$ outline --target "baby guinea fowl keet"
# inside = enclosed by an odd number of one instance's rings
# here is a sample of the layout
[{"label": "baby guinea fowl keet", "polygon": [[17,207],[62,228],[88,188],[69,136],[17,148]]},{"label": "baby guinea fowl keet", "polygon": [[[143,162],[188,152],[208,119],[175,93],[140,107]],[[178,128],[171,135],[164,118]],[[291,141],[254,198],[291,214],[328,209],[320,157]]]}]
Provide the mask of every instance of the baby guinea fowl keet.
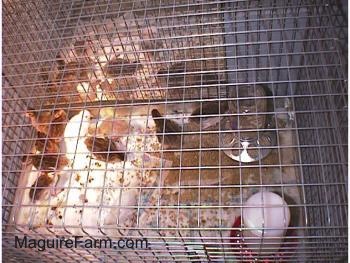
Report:
[{"label": "baby guinea fowl keet", "polygon": [[37,131],[46,135],[51,139],[56,141],[60,141],[62,135],[63,135],[66,124],[68,120],[66,112],[64,110],[42,111],[35,111],[34,109],[30,109],[25,115],[30,119],[33,126]]}]

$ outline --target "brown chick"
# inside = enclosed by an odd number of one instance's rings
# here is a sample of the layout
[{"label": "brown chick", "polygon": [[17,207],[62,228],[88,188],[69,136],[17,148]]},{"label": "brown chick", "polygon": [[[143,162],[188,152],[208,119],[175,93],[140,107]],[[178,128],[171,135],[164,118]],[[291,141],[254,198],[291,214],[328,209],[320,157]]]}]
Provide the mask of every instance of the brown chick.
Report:
[{"label": "brown chick", "polygon": [[64,156],[59,154],[36,154],[28,156],[28,160],[37,170],[44,171],[53,171],[60,170],[65,166],[69,164],[69,163],[68,159]]},{"label": "brown chick", "polygon": [[106,162],[114,162],[123,161],[125,156],[125,153],[121,152],[120,151],[112,140],[106,137],[103,138],[93,137],[90,136],[86,138],[84,142],[89,150],[97,160],[103,161]]},{"label": "brown chick", "polygon": [[92,80],[88,82],[82,82],[77,85],[76,86],[76,90],[79,94],[81,101],[94,101],[97,97],[97,88],[100,84],[100,80]]},{"label": "brown chick", "polygon": [[55,103],[66,103],[71,101],[74,102],[79,102],[83,101],[80,94],[77,90],[77,86],[82,82],[89,82],[89,75],[91,72],[91,67],[88,61],[83,60],[66,63],[64,59],[59,55],[57,56],[58,72],[55,78],[50,81],[48,87],[48,92],[52,95],[57,95],[54,97]]},{"label": "brown chick", "polygon": [[29,197],[35,201],[42,199],[43,199],[47,192],[48,188],[53,182],[53,175],[45,172],[42,172],[37,179],[32,185],[29,193]]},{"label": "brown chick", "polygon": [[79,80],[82,81],[88,81],[88,77],[90,70],[90,68],[88,62],[84,60],[74,61],[66,63],[64,59],[60,54],[56,57],[59,71],[59,74],[56,79],[58,81],[64,80],[65,79],[69,76],[74,76],[74,78]]},{"label": "brown chick", "polygon": [[37,132],[37,138],[35,142],[35,150],[40,152],[43,153],[58,153],[59,151],[59,143],[56,141],[52,139],[48,138],[46,134],[39,132]]},{"label": "brown chick", "polygon": [[30,119],[33,126],[37,131],[46,135],[56,142],[60,141],[61,138],[64,132],[65,127],[68,120],[66,112],[63,110],[45,111],[41,111],[37,112],[32,109],[25,114]]}]

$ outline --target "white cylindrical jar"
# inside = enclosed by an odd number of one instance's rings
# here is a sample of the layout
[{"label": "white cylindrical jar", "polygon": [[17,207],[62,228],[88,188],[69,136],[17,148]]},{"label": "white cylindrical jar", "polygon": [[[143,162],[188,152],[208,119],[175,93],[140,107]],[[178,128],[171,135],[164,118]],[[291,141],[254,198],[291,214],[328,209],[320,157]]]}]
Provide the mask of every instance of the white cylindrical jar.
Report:
[{"label": "white cylindrical jar", "polygon": [[273,254],[278,251],[284,239],[290,220],[290,211],[285,201],[277,194],[266,191],[259,192],[251,196],[247,201],[243,209],[243,219],[244,229],[243,233],[245,245],[255,254]]}]

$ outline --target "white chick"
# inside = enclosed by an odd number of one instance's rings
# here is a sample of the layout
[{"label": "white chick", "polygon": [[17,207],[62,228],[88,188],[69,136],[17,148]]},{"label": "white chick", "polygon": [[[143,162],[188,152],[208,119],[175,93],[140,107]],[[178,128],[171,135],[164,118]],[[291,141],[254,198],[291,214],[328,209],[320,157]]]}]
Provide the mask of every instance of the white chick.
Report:
[{"label": "white chick", "polygon": [[88,166],[90,161],[91,155],[84,142],[87,134],[90,123],[92,117],[90,111],[84,110],[70,119],[65,129],[64,136],[65,145],[66,151],[66,157],[70,160],[71,164],[73,170],[81,170]]},{"label": "white chick", "polygon": [[73,117],[69,121],[65,128],[64,135],[64,142],[62,142],[61,149],[66,152],[66,157],[70,163],[64,166],[57,174],[53,195],[55,196],[61,192],[65,188],[69,178],[73,175],[75,171],[79,171],[89,166],[90,156],[91,158],[89,151],[84,143],[91,118],[91,114],[88,110],[83,110]]},{"label": "white chick", "polygon": [[[64,222],[68,226],[80,225],[91,235],[96,235],[101,234],[96,226],[113,225],[118,224],[122,226],[128,223],[131,223],[135,209],[131,208],[137,204],[138,190],[134,187],[139,185],[140,183],[131,165],[126,165],[126,171],[122,170],[123,166],[121,164],[115,165],[99,161],[94,161],[90,171],[75,172],[73,177],[69,184],[67,184],[64,199],[65,206],[61,210],[61,218],[55,217],[53,220],[54,225]],[[68,228],[75,235],[82,234],[79,228]],[[116,172],[113,167],[119,167]]]}]

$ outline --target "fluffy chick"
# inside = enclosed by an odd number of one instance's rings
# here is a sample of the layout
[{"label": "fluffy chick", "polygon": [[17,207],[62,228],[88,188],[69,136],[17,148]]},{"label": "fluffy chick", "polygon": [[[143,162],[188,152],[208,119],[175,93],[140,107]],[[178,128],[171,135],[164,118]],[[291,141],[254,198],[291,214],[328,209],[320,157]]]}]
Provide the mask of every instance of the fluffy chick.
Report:
[{"label": "fluffy chick", "polygon": [[51,139],[56,141],[56,142],[60,141],[62,135],[63,135],[66,124],[68,120],[66,112],[64,110],[44,111],[35,111],[34,109],[30,109],[25,115],[30,119],[33,126],[37,131],[46,135]]},{"label": "fluffy chick", "polygon": [[47,171],[56,171],[60,170],[65,166],[69,164],[69,163],[68,159],[64,156],[59,154],[53,154],[39,153],[41,154],[37,154],[29,155],[27,158],[27,163],[29,160],[29,163],[33,165],[37,170],[49,172]]},{"label": "fluffy chick", "polygon": [[37,137],[35,141],[35,151],[38,151],[42,153],[58,153],[59,151],[59,143],[53,139],[48,138],[47,135],[41,132],[37,132]]},{"label": "fluffy chick", "polygon": [[72,168],[76,170],[80,170],[85,169],[85,166],[89,165],[89,151],[86,146],[84,142],[86,138],[92,117],[91,113],[87,110],[81,111],[70,119],[65,129],[64,135],[64,139],[66,154],[66,156],[72,164]]},{"label": "fluffy chick", "polygon": [[[48,92],[57,96],[54,97],[56,103],[66,103],[71,101],[76,102],[81,102],[82,99],[78,90],[77,91],[77,87],[80,83],[84,82],[88,82],[92,73],[91,66],[88,62],[84,60],[80,61],[74,61],[66,63],[64,59],[58,54],[57,59],[58,68],[56,76],[49,82],[48,87]],[[91,87],[91,93],[94,91]]]}]

